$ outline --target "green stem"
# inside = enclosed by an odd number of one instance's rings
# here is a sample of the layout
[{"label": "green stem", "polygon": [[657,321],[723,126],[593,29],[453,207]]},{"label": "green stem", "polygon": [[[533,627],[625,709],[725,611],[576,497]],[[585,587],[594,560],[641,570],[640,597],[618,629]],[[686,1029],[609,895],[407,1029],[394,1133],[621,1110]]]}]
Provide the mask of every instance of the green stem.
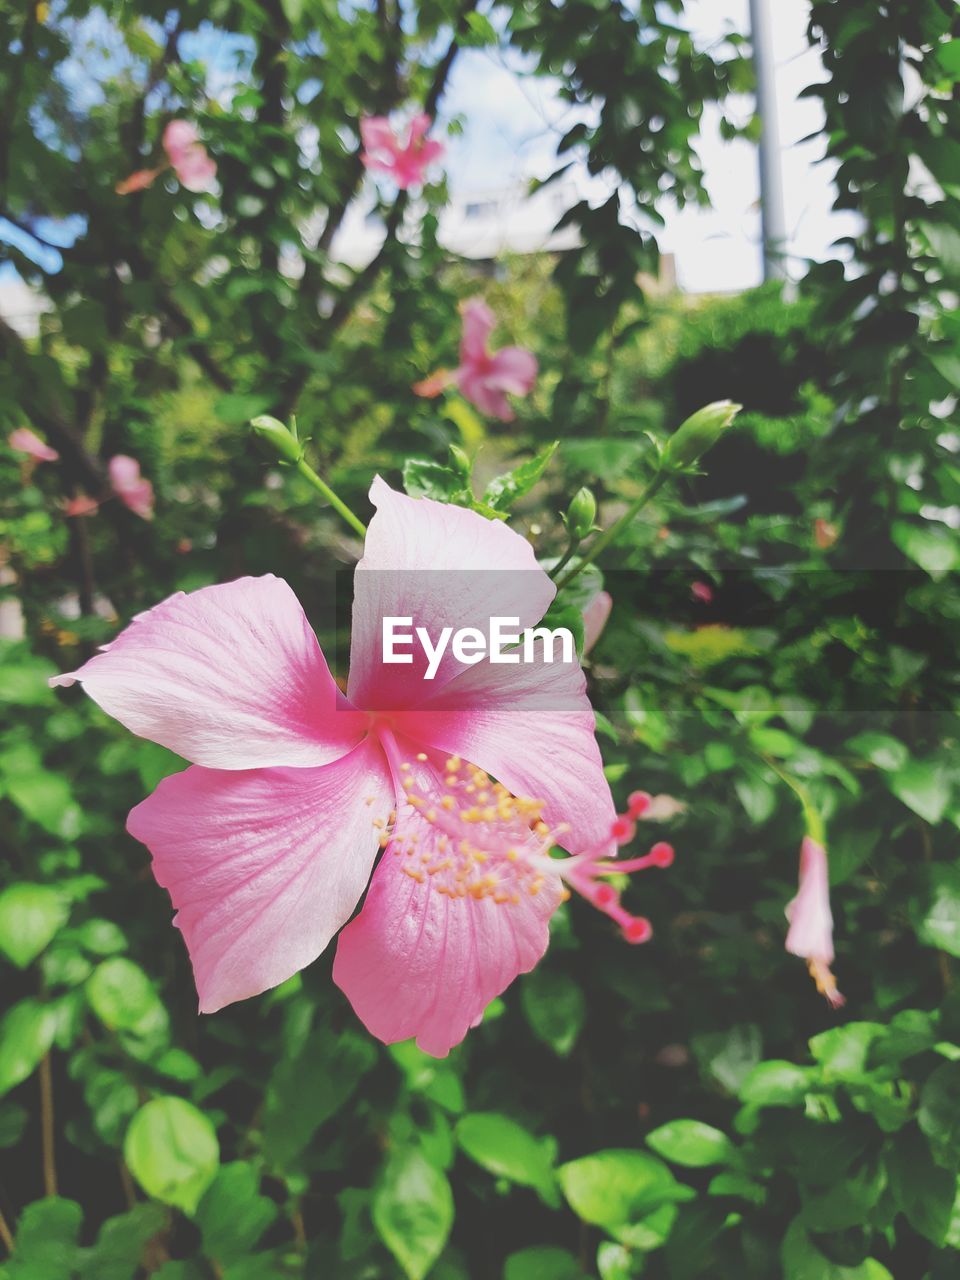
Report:
[{"label": "green stem", "polygon": [[549,572],[549,577],[556,579],[572,558],[579,544],[579,540],[575,541],[571,539],[568,544],[567,548],[558,562]]},{"label": "green stem", "polygon": [[766,755],[760,755],[763,761],[797,797],[803,810],[806,833],[820,845],[825,845],[826,841],[825,825],[821,815],[814,805],[806,787],[786,772]]},{"label": "green stem", "polygon": [[298,471],[329,503],[350,526],[357,533],[363,538],[366,534],[367,530],[364,524],[302,457],[295,465]]},{"label": "green stem", "polygon": [[661,469],[654,476],[641,493],[630,505],[624,514],[594,540],[585,554],[581,557],[576,565],[557,581],[558,591],[565,587],[612,542],[630,525],[642,509],[660,489],[670,475],[669,470]]}]

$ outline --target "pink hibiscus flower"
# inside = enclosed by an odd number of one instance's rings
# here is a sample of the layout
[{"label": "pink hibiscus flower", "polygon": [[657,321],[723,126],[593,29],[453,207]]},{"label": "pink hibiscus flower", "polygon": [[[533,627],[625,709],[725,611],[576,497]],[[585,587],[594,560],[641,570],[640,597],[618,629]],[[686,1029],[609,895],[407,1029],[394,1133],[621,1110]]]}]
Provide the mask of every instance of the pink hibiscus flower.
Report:
[{"label": "pink hibiscus flower", "polygon": [[714,596],[713,589],[709,584],[702,581],[693,581],[690,588],[692,598],[699,603],[708,604],[712,603]]},{"label": "pink hibiscus flower", "polygon": [[108,471],[111,485],[116,496],[133,512],[145,520],[152,520],[154,512],[154,492],[152,483],[141,475],[139,463],[132,457],[125,455],[116,455],[109,460]]},{"label": "pink hibiscus flower", "polygon": [[486,414],[506,422],[515,417],[506,395],[526,396],[536,380],[538,368],[537,358],[530,351],[519,347],[505,347],[494,353],[488,352],[487,341],[496,323],[493,312],[481,298],[473,298],[462,304],[463,330],[460,349],[460,365],[455,371],[441,370],[415,385],[413,389],[417,395],[433,398],[450,386],[456,385],[465,398]]},{"label": "pink hibiscus flower", "polygon": [[15,450],[26,454],[38,462],[53,462],[59,459],[59,453],[47,444],[30,429],[26,427],[22,427],[13,431],[8,438],[8,444]]},{"label": "pink hibiscus flower", "polygon": [[366,117],[360,120],[360,131],[364,150],[361,154],[361,161],[368,170],[386,172],[402,191],[423,184],[427,168],[442,156],[445,149],[443,143],[425,137],[432,123],[429,115],[421,112],[411,120],[405,144],[401,143],[386,117]]},{"label": "pink hibiscus flower", "polygon": [[[54,686],[82,681],[89,696],[128,728],[188,758],[192,767],[167,779],[129,815],[128,830],[151,850],[156,880],[169,891],[192,959],[202,1013],[279,985],[318,956],[341,928],[332,975],[370,1031],[386,1043],[415,1037],[424,1051],[442,1057],[477,1023],[491,1000],[537,963],[547,946],[549,918],[572,888],[613,919],[630,942],[650,936],[649,922],[627,913],[605,876],[665,864],[663,849],[626,862],[610,856],[632,834],[630,821],[617,818],[603,773],[582,672],[576,663],[499,665],[445,660],[431,683],[423,679],[427,659],[398,667],[382,662],[382,618],[411,616],[434,637],[446,626],[488,625],[491,616],[519,617],[521,628],[538,622],[556,592],[527,541],[504,525],[464,509],[397,494],[377,477],[370,492],[376,512],[356,574],[350,673],[346,696],[338,690],[299,603],[287,584],[276,577],[247,578],[172,597],[142,615],[81,669],[52,679]],[[363,909],[348,922],[369,881]],[[570,856],[553,856],[559,840]]]},{"label": "pink hibiscus flower", "polygon": [[[162,144],[168,160],[182,186],[193,192],[201,192],[209,189],[216,178],[217,166],[200,140],[195,127],[187,121],[175,120],[168,123],[164,131]],[[116,184],[115,190],[120,196],[147,189],[163,171],[166,166],[139,170]]]},{"label": "pink hibiscus flower", "polygon": [[808,834],[803,840],[800,857],[798,893],[786,908],[789,929],[785,945],[787,951],[806,960],[811,975],[820,991],[835,1009],[844,1003],[831,968],[834,958],[832,913],[830,908],[828,864],[826,849]]}]

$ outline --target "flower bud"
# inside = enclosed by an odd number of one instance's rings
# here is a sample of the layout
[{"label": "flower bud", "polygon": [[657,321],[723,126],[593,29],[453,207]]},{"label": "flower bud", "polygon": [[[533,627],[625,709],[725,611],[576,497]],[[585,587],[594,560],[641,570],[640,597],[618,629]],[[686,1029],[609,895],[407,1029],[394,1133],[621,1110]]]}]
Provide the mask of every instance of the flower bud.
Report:
[{"label": "flower bud", "polygon": [[586,537],[594,529],[597,512],[597,503],[594,495],[587,487],[581,487],[571,501],[565,519],[567,531],[571,539],[578,541]]},{"label": "flower bud", "polygon": [[667,441],[662,457],[662,465],[671,472],[692,466],[714,445],[721,435],[731,424],[742,406],[729,401],[718,401],[705,406],[686,419]]},{"label": "flower bud", "polygon": [[282,459],[294,463],[301,461],[303,454],[302,444],[291,430],[277,419],[268,415],[262,415],[251,420],[250,426],[258,436],[268,442]]}]

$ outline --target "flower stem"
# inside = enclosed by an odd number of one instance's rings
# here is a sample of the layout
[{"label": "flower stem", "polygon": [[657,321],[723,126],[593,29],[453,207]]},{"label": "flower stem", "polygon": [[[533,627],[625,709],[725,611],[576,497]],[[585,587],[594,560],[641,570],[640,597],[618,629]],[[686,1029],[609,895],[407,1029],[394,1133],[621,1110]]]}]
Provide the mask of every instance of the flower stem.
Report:
[{"label": "flower stem", "polygon": [[557,581],[558,590],[562,589],[575,579],[578,574],[588,565],[630,525],[643,508],[659,490],[670,475],[668,470],[660,469],[618,520],[596,538],[585,553],[572,568]]},{"label": "flower stem", "polygon": [[357,533],[363,538],[366,534],[367,530],[364,524],[302,457],[295,465],[298,471],[329,503],[350,526]]},{"label": "flower stem", "polygon": [[55,1158],[54,1104],[50,1057],[49,1052],[41,1059],[39,1071],[41,1098],[41,1131],[43,1174],[45,1195],[49,1197],[57,1196],[57,1180]]}]

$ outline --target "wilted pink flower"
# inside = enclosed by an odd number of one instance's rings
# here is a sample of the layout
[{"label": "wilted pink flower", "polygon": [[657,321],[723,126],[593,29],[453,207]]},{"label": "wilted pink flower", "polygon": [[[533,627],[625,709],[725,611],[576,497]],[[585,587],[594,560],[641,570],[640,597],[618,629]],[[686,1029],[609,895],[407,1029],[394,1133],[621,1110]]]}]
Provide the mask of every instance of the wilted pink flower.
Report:
[{"label": "wilted pink flower", "polygon": [[789,929],[785,945],[788,952],[805,959],[818,989],[835,1009],[845,1003],[830,967],[834,961],[833,922],[829,899],[829,881],[827,855],[823,846],[809,835],[803,839],[800,856],[798,893],[786,908]]},{"label": "wilted pink flower", "polygon": [[364,149],[361,155],[362,164],[369,170],[381,171],[390,175],[399,188],[405,190],[423,183],[426,169],[444,153],[444,145],[436,140],[428,140],[425,136],[432,123],[430,116],[421,112],[411,120],[405,144],[401,144],[387,117],[364,117],[360,123],[361,137]]},{"label": "wilted pink flower", "polygon": [[[548,943],[548,919],[573,888],[619,924],[628,941],[645,941],[650,923],[626,913],[606,876],[663,864],[663,854],[617,862],[612,799],[602,769],[583,675],[577,663],[464,664],[445,658],[432,684],[422,680],[426,657],[404,667],[382,664],[383,618],[410,616],[432,636],[495,616],[519,617],[521,628],[539,621],[556,593],[526,540],[504,525],[464,509],[397,494],[377,477],[370,492],[376,509],[356,575],[350,674],[346,695],[339,692],[299,603],[287,584],[269,574],[175,595],[139,617],[81,670],[54,678],[55,686],[81,681],[92,698],[129,729],[190,759],[193,766],[168,778],[129,815],[128,830],[151,849],[156,879],[169,890],[191,956],[203,1013],[274,987],[314,960],[343,925],[332,974],[369,1030],[387,1043],[415,1037],[423,1050],[441,1057],[479,1022],[488,1003],[540,959]],[[486,570],[483,606],[471,570]],[[559,839],[572,856],[550,856]],[[346,924],[366,888],[364,908]]]},{"label": "wilted pink flower", "polygon": [[690,588],[692,598],[701,603],[708,604],[713,601],[714,595],[712,587],[708,584],[702,581],[693,581]]},{"label": "wilted pink flower", "polygon": [[[182,186],[193,192],[201,192],[209,189],[216,177],[217,166],[200,140],[195,127],[187,121],[175,120],[168,123],[163,133],[162,144],[169,162]],[[147,189],[164,170],[164,165],[154,169],[138,170],[116,184],[115,190],[120,196]]]},{"label": "wilted pink flower", "polygon": [[69,499],[64,504],[64,513],[69,517],[80,517],[93,514],[98,510],[100,503],[96,500],[86,495],[82,495]]},{"label": "wilted pink flower", "polygon": [[487,341],[496,323],[493,313],[481,298],[473,298],[462,304],[463,330],[460,349],[460,366],[454,371],[441,370],[413,386],[416,394],[432,399],[451,385],[456,385],[464,396],[484,413],[504,421],[513,421],[514,415],[506,394],[524,396],[529,393],[537,376],[538,364],[534,354],[521,347],[507,347],[491,354],[487,348]]},{"label": "wilted pink flower", "polygon": [[173,120],[166,126],[162,139],[164,149],[181,185],[193,193],[208,190],[216,178],[217,165],[207,152],[192,124],[183,120]]},{"label": "wilted pink flower", "polygon": [[48,445],[29,428],[21,427],[13,431],[8,438],[8,444],[15,450],[26,454],[38,462],[53,462],[59,459],[59,453]]},{"label": "wilted pink flower", "polygon": [[131,511],[145,520],[152,520],[154,512],[154,493],[152,483],[141,475],[139,463],[133,458],[126,455],[117,455],[109,460],[108,471],[111,485],[115,494]]},{"label": "wilted pink flower", "polygon": [[588,654],[600,637],[608,621],[612,608],[613,600],[608,592],[601,590],[594,595],[583,610],[584,641],[583,646],[584,655]]},{"label": "wilted pink flower", "polygon": [[835,544],[839,536],[839,531],[836,525],[822,518],[817,518],[814,523],[814,538],[817,547],[822,550],[827,550]]}]

